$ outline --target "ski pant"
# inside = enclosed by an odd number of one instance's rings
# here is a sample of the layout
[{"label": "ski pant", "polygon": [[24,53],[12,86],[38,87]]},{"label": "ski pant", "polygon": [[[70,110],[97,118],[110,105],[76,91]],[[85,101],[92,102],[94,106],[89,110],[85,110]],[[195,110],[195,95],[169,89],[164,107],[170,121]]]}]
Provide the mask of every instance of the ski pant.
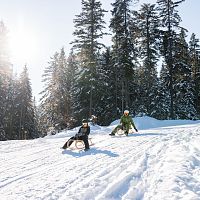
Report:
[{"label": "ski pant", "polygon": [[69,139],[64,145],[63,148],[65,149],[69,147],[73,142],[75,140],[83,140],[85,147],[85,149],[89,149],[89,147],[88,136],[86,135],[82,136],[74,137],[76,136],[74,136]]},{"label": "ski pant", "polygon": [[112,134],[114,134],[120,129],[125,130],[125,132],[129,133],[129,127],[130,129],[129,124],[121,125],[121,124],[116,127],[115,128],[112,132]]}]

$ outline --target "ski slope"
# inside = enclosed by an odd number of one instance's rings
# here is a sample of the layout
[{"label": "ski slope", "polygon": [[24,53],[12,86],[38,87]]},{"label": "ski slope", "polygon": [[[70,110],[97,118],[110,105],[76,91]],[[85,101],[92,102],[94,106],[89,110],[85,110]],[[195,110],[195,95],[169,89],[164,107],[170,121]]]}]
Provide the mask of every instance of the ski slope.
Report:
[{"label": "ski slope", "polygon": [[56,135],[27,141],[0,141],[0,200],[177,200],[181,199],[186,200],[200,200],[200,121],[188,121],[184,120],[168,121],[160,121],[149,117],[133,118],[139,132],[128,136],[118,136],[112,137],[108,135],[118,122],[118,121],[113,122],[110,126],[106,127],[95,126],[91,128],[91,136],[95,145],[87,152],[65,150],[59,149],[70,136],[74,135],[77,131],[78,127],[70,131],[62,132]]}]

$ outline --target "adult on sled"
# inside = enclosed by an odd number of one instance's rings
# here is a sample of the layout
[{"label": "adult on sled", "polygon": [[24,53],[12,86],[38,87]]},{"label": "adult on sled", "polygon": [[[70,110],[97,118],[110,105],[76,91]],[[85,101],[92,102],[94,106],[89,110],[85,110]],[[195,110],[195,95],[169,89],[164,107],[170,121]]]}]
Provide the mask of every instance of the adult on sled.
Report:
[{"label": "adult on sled", "polygon": [[120,120],[120,124],[108,135],[115,135],[116,132],[120,129],[125,130],[125,135],[128,136],[129,130],[131,126],[132,125],[136,132],[138,132],[137,128],[136,128],[131,116],[129,116],[129,111],[127,110],[125,110],[123,115]]},{"label": "adult on sled", "polygon": [[85,151],[89,150],[90,149],[89,147],[88,136],[90,133],[90,126],[88,124],[87,120],[85,119],[82,120],[82,125],[79,130],[77,134],[69,139],[64,145],[62,148],[65,149],[69,147],[70,147],[70,146],[73,142],[75,140],[83,140],[85,147]]}]

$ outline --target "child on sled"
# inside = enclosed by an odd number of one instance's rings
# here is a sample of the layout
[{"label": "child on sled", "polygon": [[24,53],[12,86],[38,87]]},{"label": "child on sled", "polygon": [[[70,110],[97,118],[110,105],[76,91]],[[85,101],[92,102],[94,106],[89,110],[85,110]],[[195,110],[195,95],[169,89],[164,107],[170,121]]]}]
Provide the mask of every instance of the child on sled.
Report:
[{"label": "child on sled", "polygon": [[88,136],[90,133],[90,127],[86,119],[83,119],[82,121],[82,125],[79,130],[77,134],[69,139],[64,145],[62,148],[65,149],[69,147],[70,147],[70,146],[73,142],[75,140],[83,140],[85,147],[84,151],[85,150],[86,151],[90,149],[89,147]]},{"label": "child on sled", "polygon": [[125,110],[123,115],[120,120],[120,125],[119,125],[108,135],[115,135],[116,132],[120,129],[125,130],[125,135],[128,136],[130,126],[132,125],[136,132],[138,132],[137,128],[136,128],[131,116],[129,116],[129,111],[127,110]]}]

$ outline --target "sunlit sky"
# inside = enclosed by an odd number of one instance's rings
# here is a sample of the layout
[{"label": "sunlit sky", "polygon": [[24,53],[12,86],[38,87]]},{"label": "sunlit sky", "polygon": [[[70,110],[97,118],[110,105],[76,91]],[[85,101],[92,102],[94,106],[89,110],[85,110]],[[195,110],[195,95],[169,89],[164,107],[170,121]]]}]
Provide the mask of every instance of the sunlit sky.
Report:
[{"label": "sunlit sky", "polygon": [[[55,52],[60,50],[63,46],[65,48],[67,56],[72,45],[68,44],[73,40],[73,34],[74,28],[73,19],[75,19],[75,15],[80,14],[81,10],[81,0],[0,0],[0,18],[5,24],[9,31],[10,44],[11,48],[11,61],[13,64],[13,71],[19,74],[25,65],[27,65],[29,72],[29,77],[30,77],[34,96],[39,100],[39,95],[37,94],[43,90],[43,85],[41,82],[41,77],[46,66],[48,66],[48,62]],[[188,35],[190,38],[191,33],[195,33],[198,39],[200,36],[200,29],[199,22],[200,14],[199,10],[200,6],[200,0],[186,0],[181,5],[179,9],[179,13],[182,19],[181,25],[188,29]],[[109,4],[112,3],[116,0],[101,0],[104,9],[109,11],[113,8]],[[140,3],[155,3],[157,0],[140,0]],[[106,13],[105,20],[108,24],[111,13]],[[104,39],[108,41],[108,38]]]}]

